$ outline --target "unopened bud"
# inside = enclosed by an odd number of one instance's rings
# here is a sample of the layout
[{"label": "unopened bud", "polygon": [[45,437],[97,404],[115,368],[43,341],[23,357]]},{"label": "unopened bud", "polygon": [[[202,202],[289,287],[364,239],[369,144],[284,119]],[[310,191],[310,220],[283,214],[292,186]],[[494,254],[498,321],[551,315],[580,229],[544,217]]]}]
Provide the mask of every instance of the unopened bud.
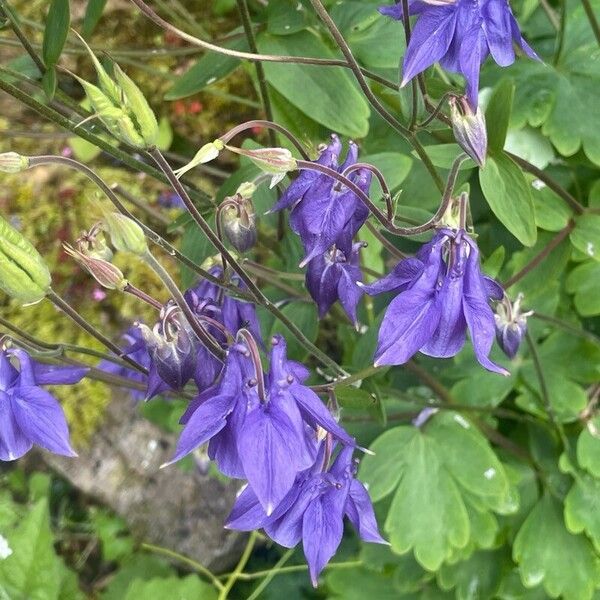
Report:
[{"label": "unopened bud", "polygon": [[26,304],[35,303],[42,299],[50,289],[51,281],[50,273],[42,258],[33,245],[28,241],[4,219],[0,216],[0,288],[10,296]]},{"label": "unopened bud", "polygon": [[269,148],[247,149],[225,146],[228,150],[248,158],[265,173],[272,176],[270,187],[272,188],[284,178],[287,173],[297,169],[297,163],[289,150],[285,148]]},{"label": "unopened bud", "polygon": [[89,257],[101,259],[110,262],[113,256],[113,252],[106,242],[105,237],[101,229],[102,225],[101,223],[97,223],[87,232],[84,231],[76,241],[78,251]]},{"label": "unopened bud", "polygon": [[527,318],[533,314],[533,311],[525,312],[521,312],[521,303],[523,299],[523,295],[519,294],[513,304],[506,295],[497,305],[495,317],[496,333],[496,337],[498,344],[507,357],[513,359],[517,353],[523,338],[527,331]]},{"label": "unopened bud", "polygon": [[240,252],[246,252],[256,244],[257,238],[256,215],[251,198],[245,198],[238,194],[234,196],[226,198],[220,207],[219,212],[225,235],[235,249]]},{"label": "unopened bud", "polygon": [[458,144],[470,158],[471,158],[480,166],[484,166],[487,153],[487,135],[485,119],[481,110],[473,111],[465,96],[451,98],[449,102],[451,111],[451,117],[455,139]]},{"label": "unopened bud", "polygon": [[100,285],[108,289],[124,290],[128,283],[123,274],[115,265],[105,260],[86,255],[67,244],[63,244],[65,252],[72,257],[84,268],[89,272]]},{"label": "unopened bud", "polygon": [[215,141],[208,143],[201,147],[196,154],[188,164],[176,170],[175,173],[178,178],[185,174],[187,172],[200,164],[205,164],[217,158],[221,150],[225,147],[222,141],[218,139]]},{"label": "unopened bud", "polygon": [[106,230],[110,236],[113,246],[119,251],[127,251],[140,256],[147,252],[147,242],[142,228],[134,221],[121,213],[109,212],[104,215],[103,221]]},{"label": "unopened bud", "polygon": [[15,173],[23,171],[29,168],[29,158],[13,152],[6,152],[4,153],[0,153],[0,172],[11,173]]}]

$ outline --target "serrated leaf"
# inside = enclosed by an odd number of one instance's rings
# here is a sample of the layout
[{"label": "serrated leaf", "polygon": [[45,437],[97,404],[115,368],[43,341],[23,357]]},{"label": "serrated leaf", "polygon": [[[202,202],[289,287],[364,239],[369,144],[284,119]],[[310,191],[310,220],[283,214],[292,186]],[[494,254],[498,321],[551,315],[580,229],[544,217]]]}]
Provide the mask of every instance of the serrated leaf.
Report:
[{"label": "serrated leaf", "polygon": [[585,532],[592,541],[595,547],[597,552],[600,551],[600,480],[585,474],[577,474],[575,483],[565,498],[565,505],[564,514],[566,526],[570,532],[576,534]]},{"label": "serrated leaf", "polygon": [[520,168],[509,158],[503,154],[493,155],[489,156],[484,167],[479,172],[480,183],[485,197],[491,209],[503,225],[525,246],[534,246],[537,235],[533,202],[528,184]]},{"label": "serrated leaf", "polygon": [[575,268],[569,275],[566,281],[566,291],[574,295],[574,304],[579,314],[586,317],[600,315],[600,264],[595,261],[586,261]]},{"label": "serrated leaf", "polygon": [[570,239],[574,247],[595,260],[600,261],[600,215],[594,214],[585,214],[575,218],[575,227],[570,235]]},{"label": "serrated leaf", "polygon": [[496,154],[501,152],[504,148],[509,125],[515,89],[513,81],[509,79],[503,79],[494,90],[487,107],[486,112],[486,119],[488,138],[488,147],[489,151]]},{"label": "serrated leaf", "polygon": [[[583,429],[578,438],[576,451],[577,461],[582,468],[587,470],[593,476],[600,478],[600,437],[593,435],[589,428]],[[597,416],[590,424],[595,431],[600,425],[600,420]]]},{"label": "serrated leaf", "polygon": [[524,523],[516,537],[513,548],[513,558],[518,564],[521,578],[526,587],[534,587],[541,584],[552,598],[560,597],[566,600],[588,600],[592,598],[595,589],[600,583],[600,562],[590,542],[584,536],[570,534],[564,525],[561,503],[546,493],[538,502]]},{"label": "serrated leaf", "polygon": [[[206,87],[224,78],[234,71],[240,64],[240,59],[219,53],[208,52],[184,73],[176,79],[173,85],[166,93],[164,99],[170,101],[188,97],[197,93]],[[230,49],[242,51],[248,51],[247,40],[243,36],[224,43],[223,46]]]},{"label": "serrated leaf", "polygon": [[[263,63],[268,82],[292,104],[315,121],[341,134],[357,138],[365,137],[368,132],[370,110],[365,98],[359,93],[347,70],[329,67],[326,73],[321,69],[311,66],[285,64]],[[267,54],[317,56],[324,58],[334,58],[335,56],[319,37],[306,31],[286,36],[274,36],[263,32],[256,38],[260,52]]]},{"label": "serrated leaf", "polygon": [[52,0],[48,10],[44,32],[42,51],[43,63],[49,68],[56,65],[61,54],[68,34],[70,23],[70,11],[69,0]]}]

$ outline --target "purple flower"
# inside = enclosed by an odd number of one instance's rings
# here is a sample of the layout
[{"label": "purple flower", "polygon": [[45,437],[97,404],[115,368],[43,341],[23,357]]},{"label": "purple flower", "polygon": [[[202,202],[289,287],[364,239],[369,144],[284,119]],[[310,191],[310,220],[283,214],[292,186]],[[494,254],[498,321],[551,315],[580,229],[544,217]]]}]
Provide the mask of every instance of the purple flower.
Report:
[{"label": "purple flower", "polygon": [[369,495],[361,482],[355,479],[356,465],[352,459],[353,447],[344,447],[328,470],[327,461],[324,457],[324,444],[313,466],[296,477],[294,484],[280,504],[270,516],[266,514],[251,484],[246,487],[238,497],[226,524],[227,528],[246,531],[262,528],[274,541],[288,548],[294,547],[302,540],[312,582],[315,587],[320,573],[334,555],[342,539],[344,515],[348,518],[362,540],[375,543],[387,544],[380,535]]},{"label": "purple flower", "polygon": [[[518,24],[511,10],[508,0],[409,0],[409,15],[418,15],[404,59],[402,86],[438,61],[447,70],[462,74],[467,82],[467,94],[473,110],[477,110],[480,67],[490,54],[498,65],[505,68],[515,61],[514,43],[529,57],[540,60],[521,35]],[[393,6],[380,7],[380,12],[399,20],[404,19],[401,1]]]},{"label": "purple flower", "polygon": [[[20,458],[36,444],[56,454],[67,456],[77,456],[70,444],[68,428],[64,413],[59,403],[50,393],[38,386],[46,384],[53,385],[62,384],[69,385],[79,382],[89,369],[73,367],[53,366],[35,362],[24,350],[0,351],[0,460],[11,461]],[[18,360],[18,368],[11,362],[11,358]]]},{"label": "purple flower", "polygon": [[[351,249],[352,239],[366,220],[369,213],[368,209],[354,193],[327,175],[305,169],[296,180],[291,184],[272,210],[278,210],[291,207],[290,224],[293,231],[300,236],[305,250],[305,256],[300,265],[302,267],[315,257],[327,251],[334,244],[340,245],[349,253]],[[341,144],[337,136],[333,135],[331,143],[323,149],[316,163],[329,167],[341,173],[350,166],[356,163],[358,152],[357,146],[351,141],[345,161],[341,166],[338,161],[341,148]],[[349,174],[350,180],[367,194],[371,181],[371,171],[359,169]]]},{"label": "purple flower", "polygon": [[104,371],[130,380],[147,386],[147,390],[145,393],[134,389],[129,389],[129,393],[134,400],[142,400],[151,398],[169,389],[169,386],[160,378],[156,366],[151,359],[147,346],[142,336],[141,330],[136,326],[131,326],[121,337],[125,344],[122,348],[125,354],[134,360],[139,364],[149,370],[149,374],[147,375],[129,367],[124,366],[108,360],[103,360],[98,364],[98,368]]},{"label": "purple flower", "polygon": [[[262,340],[260,328],[254,304],[240,300],[227,295],[223,289],[208,280],[204,279],[185,293],[186,299],[192,308],[203,300],[210,299],[221,311],[220,321],[233,336],[241,329],[247,329],[256,340]],[[223,277],[223,267],[215,266],[209,269],[209,273],[218,279]],[[242,290],[247,290],[247,286],[241,281],[237,275],[233,275],[230,280],[232,284],[237,286]]]},{"label": "purple flower", "polygon": [[359,263],[359,251],[363,244],[358,243],[353,245],[349,258],[342,250],[335,247],[323,254],[318,255],[309,262],[306,277],[306,287],[319,308],[319,317],[322,319],[337,299],[353,323],[357,323],[356,307],[364,291],[357,284],[362,278]]},{"label": "purple flower", "polygon": [[285,342],[281,336],[275,336],[272,341],[269,373],[265,376],[257,363],[258,350],[240,342],[230,348],[219,383],[197,396],[181,419],[185,426],[180,436],[173,461],[178,460],[207,442],[209,455],[225,475],[248,479],[266,512],[270,514],[292,487],[297,473],[306,469],[314,462],[318,428],[324,429],[346,444],[354,446],[354,441],[337,423],[315,393],[303,384],[308,374],[303,366],[287,359]]},{"label": "purple flower", "polygon": [[499,284],[481,274],[477,244],[462,230],[441,229],[429,243],[424,245],[415,258],[405,259],[386,277],[370,286],[362,286],[368,294],[376,294],[386,291],[394,291],[399,293],[389,305],[381,325],[375,360],[375,365],[396,365],[405,363],[418,351],[430,356],[442,358],[455,356],[463,347],[468,328],[477,360],[487,369],[505,375],[509,374],[504,368],[492,362],[488,357],[495,335],[494,315],[488,303],[489,298],[501,299],[503,292]]}]

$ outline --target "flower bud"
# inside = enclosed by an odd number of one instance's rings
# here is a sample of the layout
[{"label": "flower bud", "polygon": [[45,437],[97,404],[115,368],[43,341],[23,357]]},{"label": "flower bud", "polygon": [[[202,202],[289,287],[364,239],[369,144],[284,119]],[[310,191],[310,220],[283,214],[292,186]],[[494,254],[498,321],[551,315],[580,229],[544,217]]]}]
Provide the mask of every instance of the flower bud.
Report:
[{"label": "flower bud", "polygon": [[246,252],[256,244],[257,238],[256,215],[251,198],[244,198],[237,193],[235,196],[225,198],[219,209],[219,214],[225,235],[235,249],[240,252]]},{"label": "flower bud", "polygon": [[134,221],[128,217],[120,213],[114,212],[109,212],[104,215],[103,219],[105,230],[109,233],[113,246],[119,251],[127,251],[140,256],[144,255],[148,251],[147,242],[142,228]]},{"label": "flower bud", "polygon": [[88,271],[101,286],[108,289],[115,289],[123,291],[128,283],[120,269],[111,263],[105,260],[86,255],[67,244],[63,244],[63,248],[68,255],[72,257],[84,268]]},{"label": "flower bud", "polygon": [[485,119],[482,112],[478,107],[477,112],[473,111],[465,96],[459,97],[451,97],[449,102],[451,111],[451,117],[455,139],[458,144],[468,156],[474,160],[480,166],[484,166],[487,152],[487,133]]},{"label": "flower bud", "polygon": [[175,173],[178,178],[185,174],[187,172],[200,164],[204,164],[217,158],[220,152],[225,147],[222,141],[218,139],[206,144],[200,148],[200,149],[188,164],[176,170]]},{"label": "flower bud", "polygon": [[533,314],[533,311],[521,312],[521,303],[523,299],[523,295],[519,294],[513,304],[506,295],[497,305],[495,317],[496,333],[496,337],[498,344],[507,357],[513,359],[517,353],[523,338],[527,331],[527,318]]},{"label": "flower bud", "polygon": [[102,224],[98,223],[91,228],[89,232],[82,232],[81,236],[76,240],[77,250],[85,255],[85,256],[104,260],[110,262],[113,257],[113,252],[106,242],[105,237],[101,230]]},{"label": "flower bud", "polygon": [[225,146],[230,151],[248,158],[265,173],[272,176],[270,187],[272,188],[283,179],[288,172],[298,169],[296,161],[289,150],[285,148],[267,148],[247,149]]},{"label": "flower bud", "polygon": [[3,153],[0,153],[0,172],[11,173],[15,173],[23,171],[29,168],[29,158],[18,154],[14,152],[7,152]]},{"label": "flower bud", "polygon": [[15,229],[5,220],[0,216],[0,288],[10,296],[26,304],[30,304],[40,301],[50,289],[51,281],[50,273],[42,258],[35,248]]}]

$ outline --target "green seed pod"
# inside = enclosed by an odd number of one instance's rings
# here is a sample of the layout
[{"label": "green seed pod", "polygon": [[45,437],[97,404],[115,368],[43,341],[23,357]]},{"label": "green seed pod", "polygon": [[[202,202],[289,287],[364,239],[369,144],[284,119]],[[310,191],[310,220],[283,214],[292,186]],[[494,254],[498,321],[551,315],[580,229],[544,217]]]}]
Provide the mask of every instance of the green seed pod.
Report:
[{"label": "green seed pod", "polygon": [[13,152],[0,153],[0,172],[11,173],[15,173],[23,171],[29,168],[29,158]]},{"label": "green seed pod", "polygon": [[51,275],[44,261],[33,245],[28,241],[4,219],[0,216],[0,288],[10,296],[26,304],[38,302],[47,294],[51,284]]},{"label": "green seed pod", "polygon": [[141,227],[134,221],[126,216],[116,212],[107,212],[104,216],[104,220],[105,230],[109,233],[113,246],[119,251],[127,251],[140,256],[144,255],[148,250],[145,236]]},{"label": "green seed pod", "polygon": [[114,72],[117,82],[124,94],[125,108],[132,116],[138,126],[138,131],[147,147],[152,147],[156,145],[159,131],[156,118],[146,99],[143,94],[131,78],[128,77],[116,63],[114,66]]}]

